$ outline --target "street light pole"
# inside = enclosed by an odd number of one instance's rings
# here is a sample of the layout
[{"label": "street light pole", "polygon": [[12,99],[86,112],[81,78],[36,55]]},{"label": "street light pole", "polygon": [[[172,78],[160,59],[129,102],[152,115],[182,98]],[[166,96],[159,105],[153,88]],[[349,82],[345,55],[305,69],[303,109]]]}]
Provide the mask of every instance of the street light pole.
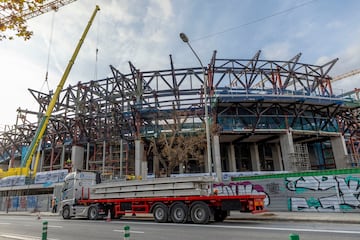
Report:
[{"label": "street light pole", "polygon": [[[210,176],[212,176],[212,160],[211,145],[210,136],[209,119],[208,108],[207,104],[208,100],[207,93],[207,76],[205,71],[205,67],[203,66],[202,62],[197,54],[192,47],[190,43],[188,38],[185,33],[180,33],[180,37],[189,47],[199,62],[201,66],[203,73],[204,82],[203,86],[204,90],[204,99],[205,105],[204,103],[205,113],[205,129],[206,133],[207,153],[207,157],[209,172]],[[211,185],[211,195],[212,193],[212,183]]]}]

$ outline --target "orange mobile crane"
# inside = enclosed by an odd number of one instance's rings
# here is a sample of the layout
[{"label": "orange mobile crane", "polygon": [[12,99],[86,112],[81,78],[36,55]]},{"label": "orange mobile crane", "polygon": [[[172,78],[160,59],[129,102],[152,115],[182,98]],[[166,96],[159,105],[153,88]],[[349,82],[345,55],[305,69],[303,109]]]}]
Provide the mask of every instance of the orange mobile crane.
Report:
[{"label": "orange mobile crane", "polygon": [[37,130],[31,143],[28,148],[28,149],[24,158],[25,160],[21,167],[13,168],[9,168],[7,172],[0,170],[0,178],[10,176],[30,176],[30,167],[32,162],[33,156],[40,142],[47,127],[49,119],[64,85],[73,65],[76,58],[93,21],[96,15],[97,11],[101,10],[97,5],[82,35],[72,56],[57,87],[51,100],[49,104],[46,112],[40,121]]}]

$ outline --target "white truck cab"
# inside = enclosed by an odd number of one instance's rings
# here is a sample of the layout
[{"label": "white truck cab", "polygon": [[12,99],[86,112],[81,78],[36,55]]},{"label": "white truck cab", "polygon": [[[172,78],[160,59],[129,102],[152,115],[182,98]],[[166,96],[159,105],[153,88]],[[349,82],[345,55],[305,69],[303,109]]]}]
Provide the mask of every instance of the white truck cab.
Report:
[{"label": "white truck cab", "polygon": [[81,199],[89,199],[90,195],[90,187],[100,182],[100,178],[97,177],[97,173],[91,172],[79,171],[69,173],[65,178],[63,186],[61,192],[61,206],[62,216],[65,218],[70,218],[75,216],[86,217],[88,216],[87,210],[88,206],[76,206],[77,201]]}]

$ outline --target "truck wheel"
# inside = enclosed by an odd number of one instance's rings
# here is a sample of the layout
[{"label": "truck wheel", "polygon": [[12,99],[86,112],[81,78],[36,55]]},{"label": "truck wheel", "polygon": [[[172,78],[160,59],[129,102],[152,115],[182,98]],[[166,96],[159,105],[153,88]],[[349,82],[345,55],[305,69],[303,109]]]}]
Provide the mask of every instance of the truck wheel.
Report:
[{"label": "truck wheel", "polygon": [[210,218],[210,210],[208,206],[205,203],[201,202],[195,202],[191,208],[191,218],[194,223],[199,224],[207,224]]},{"label": "truck wheel", "polygon": [[168,220],[168,207],[164,204],[161,203],[156,206],[155,207],[153,211],[153,216],[156,222],[163,223],[167,222]]},{"label": "truck wheel", "polygon": [[63,219],[70,219],[71,218],[70,215],[70,207],[69,206],[65,206],[62,211],[62,215]]},{"label": "truck wheel", "polygon": [[170,209],[171,209],[170,214],[171,212],[171,218],[172,222],[177,223],[182,223],[186,222],[188,213],[188,209],[186,205],[185,204],[181,202],[177,202],[172,205]]},{"label": "truck wheel", "polygon": [[215,210],[214,217],[215,222],[223,222],[226,218],[228,215],[227,211],[221,210]]},{"label": "truck wheel", "polygon": [[88,215],[88,219],[91,220],[97,220],[98,218],[98,208],[95,206],[91,206],[90,208],[89,206]]}]

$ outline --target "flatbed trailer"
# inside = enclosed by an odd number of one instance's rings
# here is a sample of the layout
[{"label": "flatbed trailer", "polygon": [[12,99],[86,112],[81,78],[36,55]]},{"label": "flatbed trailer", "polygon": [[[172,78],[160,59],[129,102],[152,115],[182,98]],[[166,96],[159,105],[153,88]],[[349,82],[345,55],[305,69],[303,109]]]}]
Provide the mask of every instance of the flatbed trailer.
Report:
[{"label": "flatbed trailer", "polygon": [[[171,186],[164,180],[158,180],[163,182],[156,184],[150,184],[144,180],[144,184],[139,183],[131,186],[132,182],[124,183],[120,187],[115,184],[109,185],[100,185],[95,184],[95,189],[102,190],[101,194],[97,194],[85,178],[78,179],[74,173],[69,185],[79,193],[75,194],[72,190],[66,187],[64,192],[72,192],[71,196],[61,201],[62,216],[65,220],[74,217],[81,217],[93,220],[108,218],[114,219],[119,218],[125,215],[152,214],[155,221],[160,223],[169,222],[180,223],[191,222],[199,224],[205,224],[211,221],[220,222],[226,219],[230,212],[234,210],[249,213],[256,213],[264,211],[264,201],[265,195],[255,194],[227,196],[210,193],[209,195],[164,196],[138,197],[123,197],[113,198],[114,195],[126,194],[125,188],[136,188],[143,194],[142,189],[149,189],[153,185],[163,190],[164,186]],[[198,188],[200,184],[194,184],[196,190],[202,193]],[[147,194],[153,194],[155,190],[147,191]],[[190,190],[189,194],[193,194],[193,189]],[[113,196],[111,197],[101,197],[99,196]],[[202,188],[205,185],[201,183]],[[182,186],[188,186],[183,183]],[[105,195],[109,192],[110,195]],[[171,179],[169,182],[175,180]]]}]

